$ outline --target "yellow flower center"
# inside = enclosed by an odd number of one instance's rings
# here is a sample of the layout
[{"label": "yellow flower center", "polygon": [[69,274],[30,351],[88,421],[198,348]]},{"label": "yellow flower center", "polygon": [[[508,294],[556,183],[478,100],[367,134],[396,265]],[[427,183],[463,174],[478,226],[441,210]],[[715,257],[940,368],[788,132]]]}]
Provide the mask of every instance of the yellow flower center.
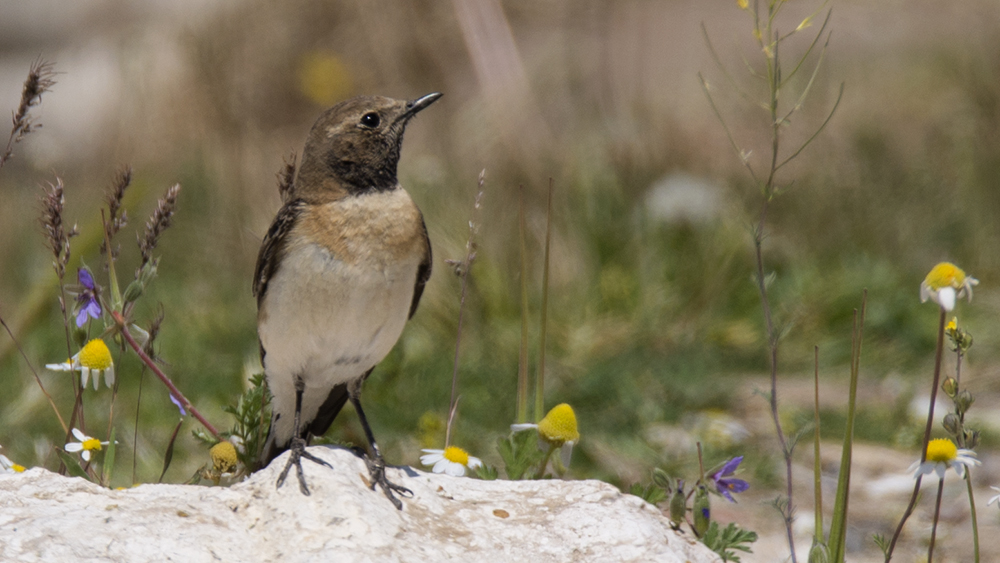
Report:
[{"label": "yellow flower center", "polygon": [[450,446],[445,449],[443,454],[444,458],[451,462],[460,464],[464,466],[467,466],[469,459],[469,454],[461,448],[454,446]]},{"label": "yellow flower center", "polygon": [[237,451],[232,443],[228,441],[221,441],[212,447],[209,452],[212,459],[214,468],[221,473],[228,473],[234,470],[238,461]]},{"label": "yellow flower center", "polygon": [[82,442],[82,446],[84,450],[96,450],[100,451],[102,448],[102,444],[98,439],[94,438],[88,438]]},{"label": "yellow flower center", "polygon": [[561,445],[567,442],[576,442],[580,439],[575,413],[570,405],[564,403],[552,408],[538,424],[538,431],[543,440],[556,445]]},{"label": "yellow flower center", "polygon": [[109,368],[113,365],[112,357],[109,349],[101,339],[93,339],[84,346],[79,355],[79,361],[81,366],[94,370],[105,370]]},{"label": "yellow flower center", "polygon": [[13,470],[17,473],[21,473],[25,471],[27,469],[23,466],[15,463],[11,466]]},{"label": "yellow flower center", "polygon": [[926,460],[937,463],[945,463],[953,461],[957,458],[958,452],[957,447],[950,439],[935,439],[928,442]]},{"label": "yellow flower center", "polygon": [[961,288],[965,282],[966,275],[964,271],[953,264],[948,262],[943,262],[936,265],[925,278],[924,283],[933,290],[937,291],[945,287]]},{"label": "yellow flower center", "polygon": [[949,332],[953,332],[957,330],[957,317],[953,317],[953,319],[947,323],[945,330]]},{"label": "yellow flower center", "polygon": [[748,5],[748,0],[737,0],[738,7],[742,9],[747,9]]}]

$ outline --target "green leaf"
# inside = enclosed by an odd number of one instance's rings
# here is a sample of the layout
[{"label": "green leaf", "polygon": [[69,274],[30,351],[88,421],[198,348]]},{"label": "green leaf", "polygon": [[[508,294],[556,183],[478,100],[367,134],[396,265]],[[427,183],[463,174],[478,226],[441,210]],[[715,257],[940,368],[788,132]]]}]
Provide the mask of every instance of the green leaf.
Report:
[{"label": "green leaf", "polygon": [[741,559],[732,550],[742,551],[746,553],[752,553],[750,545],[759,538],[756,532],[741,529],[735,523],[731,523],[724,529],[719,527],[718,523],[713,520],[702,538],[703,543],[718,554],[725,562],[741,563]]},{"label": "green leaf", "polygon": [[629,492],[631,494],[639,497],[651,504],[655,505],[666,500],[667,496],[666,491],[655,483],[651,483],[644,487],[639,483],[635,483],[630,487]]},{"label": "green leaf", "polygon": [[77,460],[76,457],[62,450],[57,448],[56,451],[64,465],[65,465],[71,476],[81,477],[89,481],[91,480],[90,476],[86,473]]},{"label": "green leaf", "polygon": [[518,480],[523,479],[527,471],[542,460],[545,454],[539,449],[537,432],[531,431],[522,431],[514,433],[509,437],[498,440],[498,450],[505,466],[505,472],[509,480]]},{"label": "green leaf", "polygon": [[490,466],[486,464],[482,464],[476,469],[476,473],[477,477],[483,480],[496,480],[498,477],[498,471],[496,467]]}]

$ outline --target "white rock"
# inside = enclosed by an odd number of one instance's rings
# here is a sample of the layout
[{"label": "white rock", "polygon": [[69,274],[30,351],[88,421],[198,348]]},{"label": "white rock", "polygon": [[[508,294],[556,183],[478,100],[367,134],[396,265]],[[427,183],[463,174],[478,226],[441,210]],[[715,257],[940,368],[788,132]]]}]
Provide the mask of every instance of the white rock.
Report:
[{"label": "white rock", "polygon": [[329,461],[334,470],[304,460],[303,464],[312,496],[301,495],[293,470],[282,489],[274,486],[287,454],[246,481],[228,488],[148,484],[125,490],[107,490],[79,478],[66,478],[37,467],[21,474],[0,475],[0,561],[91,562],[183,561],[266,562],[332,561],[345,562],[461,561],[465,562],[636,561],[695,563],[720,561],[715,554],[689,537],[672,531],[665,516],[649,504],[600,481],[485,481],[425,473],[406,468],[388,470],[390,479],[412,490],[415,497],[403,500],[404,509],[398,512],[381,492],[367,489],[365,463],[346,450],[315,447],[309,451]]}]

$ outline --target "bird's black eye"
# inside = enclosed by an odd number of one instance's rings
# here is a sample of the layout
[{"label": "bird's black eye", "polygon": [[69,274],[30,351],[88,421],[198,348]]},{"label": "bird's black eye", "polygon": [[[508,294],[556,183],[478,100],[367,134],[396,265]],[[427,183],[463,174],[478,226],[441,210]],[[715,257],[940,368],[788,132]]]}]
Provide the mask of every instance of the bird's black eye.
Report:
[{"label": "bird's black eye", "polygon": [[380,118],[377,112],[369,112],[362,116],[360,123],[364,126],[372,128],[378,127],[380,123]]}]

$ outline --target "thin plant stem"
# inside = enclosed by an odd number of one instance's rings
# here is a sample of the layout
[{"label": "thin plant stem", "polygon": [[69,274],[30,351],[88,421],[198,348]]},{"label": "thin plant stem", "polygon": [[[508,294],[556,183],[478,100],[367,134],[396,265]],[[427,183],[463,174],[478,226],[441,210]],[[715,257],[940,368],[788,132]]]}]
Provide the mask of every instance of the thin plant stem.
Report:
[{"label": "thin plant stem", "polygon": [[461,287],[460,302],[457,327],[456,344],[453,367],[453,371],[448,420],[446,426],[445,448],[450,446],[451,431],[458,404],[457,386],[460,348],[469,273],[476,256],[474,237],[477,229],[476,221],[481,202],[485,177],[485,169],[479,174],[478,191],[474,204],[473,219],[469,222],[470,232],[466,247],[466,254],[460,266]]},{"label": "thin plant stem", "polygon": [[129,345],[137,354],[140,358],[167,387],[170,391],[184,406],[216,439],[221,440],[219,433],[213,425],[207,421],[204,417],[183,394],[177,388],[169,378],[155,363],[145,352],[142,347],[128,331],[125,321],[121,314],[114,310],[111,314],[115,321],[119,325],[119,330]]},{"label": "thin plant stem", "polygon": [[928,550],[927,563],[933,563],[933,554],[935,546],[936,534],[938,524],[943,493],[944,479],[940,477],[939,481],[936,499],[934,516]]},{"label": "thin plant stem", "polygon": [[[922,442],[920,460],[921,464],[926,461],[927,449],[933,425],[935,404],[938,389],[940,385],[940,377],[943,354],[944,331],[946,324],[947,311],[942,307],[940,313],[933,382],[925,430]],[[917,475],[914,489],[907,507],[893,535],[885,556],[885,563],[890,561],[896,544],[907,520],[913,512],[919,494],[922,481],[922,475]]]},{"label": "thin plant stem", "polygon": [[10,337],[19,352],[32,372],[37,384],[49,403],[55,414],[61,426],[65,432],[69,433],[69,428],[60,413],[51,396],[47,391],[41,381],[37,371],[31,363],[28,357],[6,322],[0,315],[0,325],[2,325]]},{"label": "thin plant stem", "polygon": [[518,423],[527,423],[528,399],[528,300],[527,278],[528,272],[526,238],[526,223],[523,184],[519,189],[519,225],[521,282],[520,286],[521,296],[521,334],[518,369],[517,406],[516,418]]},{"label": "thin plant stem", "polygon": [[547,204],[546,229],[543,266],[542,295],[540,319],[539,354],[538,371],[536,377],[535,408],[535,419],[538,423],[544,415],[544,389],[547,317],[547,310],[549,283],[550,252],[552,213],[553,181],[550,177]]},{"label": "thin plant stem", "polygon": [[974,563],[980,563],[980,558],[978,523],[977,514],[974,496],[973,487],[971,480],[971,468],[967,467],[965,476],[970,504],[970,509],[974,546]]},{"label": "thin plant stem", "polygon": [[542,479],[544,476],[545,470],[556,447],[554,444],[549,444],[549,446],[544,457],[539,466],[539,468],[536,474],[535,479]]},{"label": "thin plant stem", "polygon": [[815,531],[814,534],[815,541],[819,542],[823,541],[822,483],[821,461],[819,397],[819,347],[817,344],[814,348],[814,462]]},{"label": "thin plant stem", "polygon": [[140,372],[137,394],[136,412],[133,439],[132,482],[136,484],[137,468],[138,432],[139,419],[143,384],[147,369],[144,364]]}]

